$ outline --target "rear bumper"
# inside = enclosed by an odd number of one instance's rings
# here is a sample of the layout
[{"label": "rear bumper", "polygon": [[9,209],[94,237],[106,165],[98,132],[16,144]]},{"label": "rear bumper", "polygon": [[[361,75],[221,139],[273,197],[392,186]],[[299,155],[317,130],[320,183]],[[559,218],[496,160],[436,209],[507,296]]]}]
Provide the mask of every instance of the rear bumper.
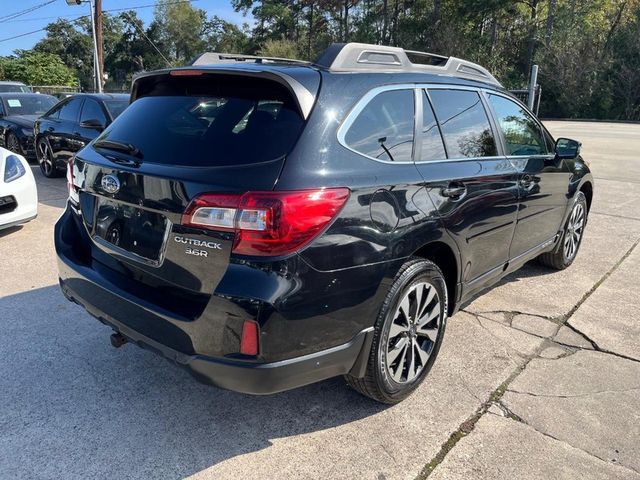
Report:
[{"label": "rear bumper", "polygon": [[373,327],[360,332],[348,343],[318,352],[295,358],[271,363],[252,363],[223,358],[215,358],[199,355],[186,355],[141,334],[95,306],[87,299],[80,296],[70,285],[77,281],[90,282],[103,291],[104,295],[108,295],[115,311],[126,308],[135,316],[136,305],[128,304],[126,300],[102,288],[87,277],[83,277],[80,272],[74,271],[59,257],[60,279],[61,290],[68,299],[82,306],[92,315],[124,336],[131,342],[162,355],[179,366],[185,368],[199,381],[226,389],[243,393],[260,395],[280,392],[309,384],[339,375],[351,373],[357,376],[362,374],[363,362],[368,356],[373,335]]},{"label": "rear bumper", "polygon": [[[289,323],[280,337],[272,335],[272,349],[279,346],[281,355],[287,355],[284,359],[269,357],[248,358],[237,354],[237,348],[226,349],[231,353],[212,354],[204,349],[211,343],[219,346],[213,350],[222,350],[224,338],[231,338],[232,343],[238,342],[239,332],[231,330],[233,323],[224,323],[225,299],[213,296],[205,311],[220,315],[220,321],[210,318],[189,319],[176,317],[173,312],[142,298],[115,277],[106,276],[90,262],[78,255],[69,242],[78,239],[80,232],[71,228],[70,213],[68,209],[55,226],[55,237],[61,290],[68,299],[82,306],[89,313],[124,336],[133,343],[161,354],[178,365],[185,368],[198,380],[223,388],[250,394],[270,394],[298,387],[343,374],[349,374],[360,377],[364,374],[373,335],[373,327],[361,328],[340,343],[327,347],[321,346],[323,331],[315,331],[317,351],[300,353],[287,349],[288,342],[297,335]],[[266,327],[261,333],[269,338],[269,331]],[[238,318],[248,318],[238,314]]]}]

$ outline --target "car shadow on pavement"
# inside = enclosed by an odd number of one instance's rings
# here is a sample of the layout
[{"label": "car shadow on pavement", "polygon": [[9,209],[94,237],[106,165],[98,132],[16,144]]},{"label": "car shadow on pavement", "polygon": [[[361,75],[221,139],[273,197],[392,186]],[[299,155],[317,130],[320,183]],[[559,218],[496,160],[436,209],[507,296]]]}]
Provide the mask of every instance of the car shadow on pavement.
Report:
[{"label": "car shadow on pavement", "polygon": [[9,227],[1,229],[0,230],[0,238],[7,236],[19,231],[23,228],[23,225],[18,225],[16,226]]},{"label": "car shadow on pavement", "polygon": [[109,343],[110,330],[75,305],[65,300],[56,285],[0,298],[0,329],[0,354],[4,360],[0,365],[0,457],[4,458],[0,475],[32,477],[44,472],[53,477],[134,477],[177,478],[196,473],[236,456],[261,450],[272,445],[272,440],[325,430],[377,414],[387,408],[363,397],[348,388],[343,379],[338,378],[279,394],[258,397],[234,393],[197,383],[189,374],[152,353],[130,344],[115,350]]},{"label": "car shadow on pavement", "polygon": [[490,291],[491,289],[511,283],[535,277],[540,277],[556,273],[558,271],[541,265],[534,259],[526,264],[522,267],[503,278],[497,283],[489,288],[484,293]]},{"label": "car shadow on pavement", "polygon": [[38,165],[34,165],[31,163],[31,169],[35,178],[38,192],[38,203],[54,207],[64,208],[68,195],[66,178],[64,176],[56,178],[48,178],[43,175]]}]

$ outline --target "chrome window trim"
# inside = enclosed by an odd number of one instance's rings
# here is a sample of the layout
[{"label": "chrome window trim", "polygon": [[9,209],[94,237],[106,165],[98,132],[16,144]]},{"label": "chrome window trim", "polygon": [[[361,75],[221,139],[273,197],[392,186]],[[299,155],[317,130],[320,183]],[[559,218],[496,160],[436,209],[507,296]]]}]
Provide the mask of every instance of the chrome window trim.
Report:
[{"label": "chrome window trim", "polygon": [[[417,108],[417,92],[424,89],[429,90],[439,89],[444,90],[454,90],[475,91],[482,97],[482,92],[493,93],[500,93],[495,90],[482,87],[477,87],[464,85],[417,83],[405,83],[403,84],[395,84],[376,87],[370,90],[361,97],[346,115],[337,131],[337,139],[339,144],[348,150],[360,156],[383,164],[400,165],[405,165],[430,164],[463,161],[471,161],[505,159],[504,155],[489,156],[483,157],[459,157],[425,161],[415,161],[415,154],[413,162],[397,162],[375,158],[358,151],[350,147],[347,143],[345,138],[349,129],[357,117],[373,98],[380,94],[388,91],[403,90],[414,90],[414,131],[415,131]],[[483,104],[488,120],[492,128],[494,128],[492,121],[493,112],[487,112]],[[414,133],[414,153],[416,150],[416,137]],[[508,98],[512,98],[507,95],[502,95]],[[495,138],[496,132],[493,133]]]}]

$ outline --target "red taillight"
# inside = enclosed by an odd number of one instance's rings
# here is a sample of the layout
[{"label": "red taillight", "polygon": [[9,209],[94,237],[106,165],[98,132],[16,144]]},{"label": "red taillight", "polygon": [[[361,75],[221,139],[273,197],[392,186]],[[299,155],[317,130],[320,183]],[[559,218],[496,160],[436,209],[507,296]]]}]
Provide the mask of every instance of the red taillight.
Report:
[{"label": "red taillight", "polygon": [[350,191],[346,188],[277,192],[248,192],[244,194],[204,194],[197,197],[190,203],[183,216],[182,224],[196,227],[224,231],[234,231],[236,235],[233,252],[239,254],[265,256],[278,256],[292,253],[307,244],[320,233],[339,212],[348,198]]},{"label": "red taillight", "polygon": [[255,321],[245,320],[243,324],[240,347],[240,353],[253,356],[258,355],[259,352],[258,325]]}]

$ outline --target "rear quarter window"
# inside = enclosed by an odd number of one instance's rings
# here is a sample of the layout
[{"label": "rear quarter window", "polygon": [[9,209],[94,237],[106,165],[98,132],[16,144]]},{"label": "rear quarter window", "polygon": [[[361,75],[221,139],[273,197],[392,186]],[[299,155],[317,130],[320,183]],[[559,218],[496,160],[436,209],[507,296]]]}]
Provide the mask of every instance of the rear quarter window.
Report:
[{"label": "rear quarter window", "polygon": [[278,159],[290,152],[304,125],[304,121],[288,91],[277,83],[267,80],[219,75],[205,75],[196,79],[169,79],[159,82],[145,96],[134,101],[105,131],[101,138],[132,144],[141,151],[145,162],[191,166],[223,166],[253,164]]},{"label": "rear quarter window", "polygon": [[375,159],[398,162],[411,162],[414,137],[414,95],[413,90],[407,89],[405,90],[393,90],[380,93],[367,103],[350,125],[344,137],[344,141],[348,147],[362,154]]}]

